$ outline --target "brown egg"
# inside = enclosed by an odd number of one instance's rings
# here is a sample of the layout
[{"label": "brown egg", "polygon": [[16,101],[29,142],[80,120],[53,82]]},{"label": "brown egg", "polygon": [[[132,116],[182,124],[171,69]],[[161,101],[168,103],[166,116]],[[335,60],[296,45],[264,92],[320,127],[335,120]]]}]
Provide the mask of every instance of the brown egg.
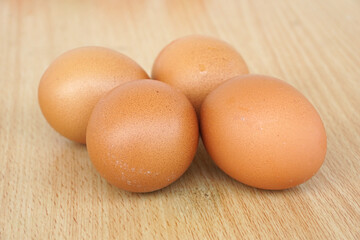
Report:
[{"label": "brown egg", "polygon": [[248,73],[248,69],[241,55],[231,46],[225,42],[214,38],[196,35],[192,35],[175,40],[164,48],[155,60],[152,71],[152,77],[159,80],[167,83],[181,90],[187,96],[194,106],[198,113],[203,100],[207,94],[224,81],[232,77]]},{"label": "brown egg", "polygon": [[162,82],[153,80],[139,80],[124,84],[112,90],[99,101],[92,112],[87,130],[87,146],[90,158],[98,172],[110,183],[124,190],[135,192],[150,192],[163,188],[175,181],[187,170],[193,159],[198,145],[199,133],[197,118],[193,107],[186,97],[179,91]]},{"label": "brown egg", "polygon": [[247,75],[233,78],[227,81],[210,93],[204,101],[201,110],[201,132],[205,147],[216,164],[226,173],[233,178],[245,184],[262,189],[286,189],[302,183],[311,178],[320,168],[324,160],[326,152],[326,133],[320,116],[312,105],[303,95],[290,85],[280,80],[271,77],[256,75]]},{"label": "brown egg", "polygon": [[110,49],[99,47],[82,47],[67,52],[59,56],[48,68],[43,75],[40,82],[38,92],[38,99],[43,114],[51,126],[62,135],[74,141],[81,143],[85,143],[86,135],[86,129],[89,117],[94,106],[101,96],[120,84],[129,81],[139,79],[148,78],[148,76],[142,68],[135,62],[126,56]]}]

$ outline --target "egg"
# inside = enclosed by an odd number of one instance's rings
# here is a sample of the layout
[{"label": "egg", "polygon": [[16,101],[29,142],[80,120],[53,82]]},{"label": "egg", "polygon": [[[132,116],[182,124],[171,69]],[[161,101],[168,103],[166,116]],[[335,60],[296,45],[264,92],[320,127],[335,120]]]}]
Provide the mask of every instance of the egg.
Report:
[{"label": "egg", "polygon": [[257,75],[247,75],[233,78],[220,85],[207,96],[202,106],[200,116],[202,138],[207,151],[217,166],[231,177],[247,185],[262,189],[277,190],[291,188],[308,180],[319,170],[325,158],[327,145],[325,128],[321,119],[315,108],[302,94],[289,84],[272,77]]},{"label": "egg", "polygon": [[246,64],[241,55],[232,46],[225,42],[211,37],[196,35],[191,35],[176,40],[172,42],[163,49],[157,57],[153,65],[152,72],[152,78],[165,82],[181,90],[188,98],[198,112],[203,101],[207,94],[224,81],[232,77],[248,73],[248,69]]},{"label": "egg", "polygon": [[118,86],[103,97],[96,105],[91,115],[87,130],[87,147],[90,158],[97,171],[111,184],[121,189],[133,192],[149,192],[164,188],[179,178],[189,167],[195,155],[199,138],[198,120],[194,108],[184,94],[164,83],[153,80],[137,80]]},{"label": "egg", "polygon": [[85,143],[86,139],[86,129],[89,117],[94,106],[101,97],[110,90],[119,85],[125,82],[138,79],[148,78],[147,74],[138,64],[128,57],[116,51],[101,47],[83,47],[71,50],[61,55],[51,63],[41,78],[38,90],[38,101],[43,114],[50,125],[59,133],[69,139],[81,143]]}]

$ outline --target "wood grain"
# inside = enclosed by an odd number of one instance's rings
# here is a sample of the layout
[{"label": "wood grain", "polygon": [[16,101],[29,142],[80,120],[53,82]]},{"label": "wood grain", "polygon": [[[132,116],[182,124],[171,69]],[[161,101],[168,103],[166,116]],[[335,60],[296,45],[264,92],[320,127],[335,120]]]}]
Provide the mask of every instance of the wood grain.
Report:
[{"label": "wood grain", "polygon": [[[101,0],[83,1],[0,0],[0,239],[237,239],[360,239],[360,14],[360,1],[354,0],[235,1],[196,0],[168,1],[129,1]],[[328,138],[328,150],[326,160],[320,171],[307,183],[286,191],[264,191],[245,186],[231,179],[215,167],[201,143],[193,164],[181,179],[165,189],[150,194],[134,194],[125,192],[108,185],[94,170],[84,146],[70,142],[51,129],[41,114],[37,101],[37,86],[42,73],[51,61],[62,52],[78,46],[97,45],[113,48],[135,59],[149,72],[156,55],[169,42],[181,36],[195,33],[221,38],[236,47],[242,54],[252,72],[275,76],[287,81],[299,89],[317,108],[325,124]]]}]

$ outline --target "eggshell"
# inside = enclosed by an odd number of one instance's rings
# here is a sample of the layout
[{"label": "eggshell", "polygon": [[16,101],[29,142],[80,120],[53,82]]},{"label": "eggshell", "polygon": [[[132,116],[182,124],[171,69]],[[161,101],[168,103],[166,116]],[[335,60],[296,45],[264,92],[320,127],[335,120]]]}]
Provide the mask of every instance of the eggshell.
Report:
[{"label": "eggshell", "polygon": [[124,190],[135,192],[150,192],[163,188],[175,181],[184,173],[191,163],[196,152],[199,136],[198,121],[193,107],[186,97],[179,91],[162,82],[153,80],[139,80],[124,84],[114,89],[102,98],[95,107],[90,118],[87,130],[87,146],[90,158],[98,172],[110,183]]},{"label": "eggshell", "polygon": [[324,160],[326,152],[326,135],[323,123],[314,107],[303,95],[290,85],[280,80],[271,77],[256,75],[247,75],[233,78],[227,81],[210,93],[204,101],[201,110],[201,132],[205,147],[217,166],[234,179],[251,186],[264,189],[286,189],[302,183],[311,178],[320,168]]},{"label": "eggshell", "polygon": [[94,106],[101,96],[120,84],[129,81],[139,79],[148,78],[148,76],[142,68],[135,62],[125,55],[109,49],[100,47],[83,47],[71,50],[59,56],[47,69],[43,75],[40,82],[38,92],[38,98],[41,110],[46,119],[54,129],[64,136],[74,141],[81,143],[85,143],[86,135],[86,129],[89,117]]},{"label": "eggshell", "polygon": [[181,90],[187,96],[194,106],[198,113],[202,102],[206,95],[221,83],[230,78],[238,75],[247,74],[248,70],[247,66],[241,55],[231,46],[225,42],[214,38],[197,35],[192,35],[175,40],[163,49],[155,60],[152,71],[152,77],[159,80],[167,83]]}]

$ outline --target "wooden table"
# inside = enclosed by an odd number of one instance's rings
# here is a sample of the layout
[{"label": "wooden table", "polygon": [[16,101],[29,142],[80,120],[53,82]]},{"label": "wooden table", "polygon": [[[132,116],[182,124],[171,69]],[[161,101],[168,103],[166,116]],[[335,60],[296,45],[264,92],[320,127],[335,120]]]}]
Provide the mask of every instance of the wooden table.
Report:
[{"label": "wooden table", "polygon": [[[354,0],[235,1],[198,0],[166,1],[106,1],[100,0],[82,1],[0,0],[0,239],[170,239],[360,239],[360,5],[360,1]],[[237,48],[247,62],[251,72],[275,76],[287,81],[299,89],[317,108],[324,122],[328,137],[328,150],[325,162],[320,171],[309,181],[295,188],[284,191],[267,191],[251,188],[233,180],[216,168],[201,143],[192,166],[181,179],[165,189],[149,194],[128,193],[111,186],[97,174],[90,161],[85,146],[73,143],[60,136],[48,125],[40,111],[37,100],[37,88],[40,77],[51,61],[62,52],[83,45],[98,45],[113,48],[133,58],[149,72],[156,55],[166,44],[178,37],[196,33],[222,38]]]}]

